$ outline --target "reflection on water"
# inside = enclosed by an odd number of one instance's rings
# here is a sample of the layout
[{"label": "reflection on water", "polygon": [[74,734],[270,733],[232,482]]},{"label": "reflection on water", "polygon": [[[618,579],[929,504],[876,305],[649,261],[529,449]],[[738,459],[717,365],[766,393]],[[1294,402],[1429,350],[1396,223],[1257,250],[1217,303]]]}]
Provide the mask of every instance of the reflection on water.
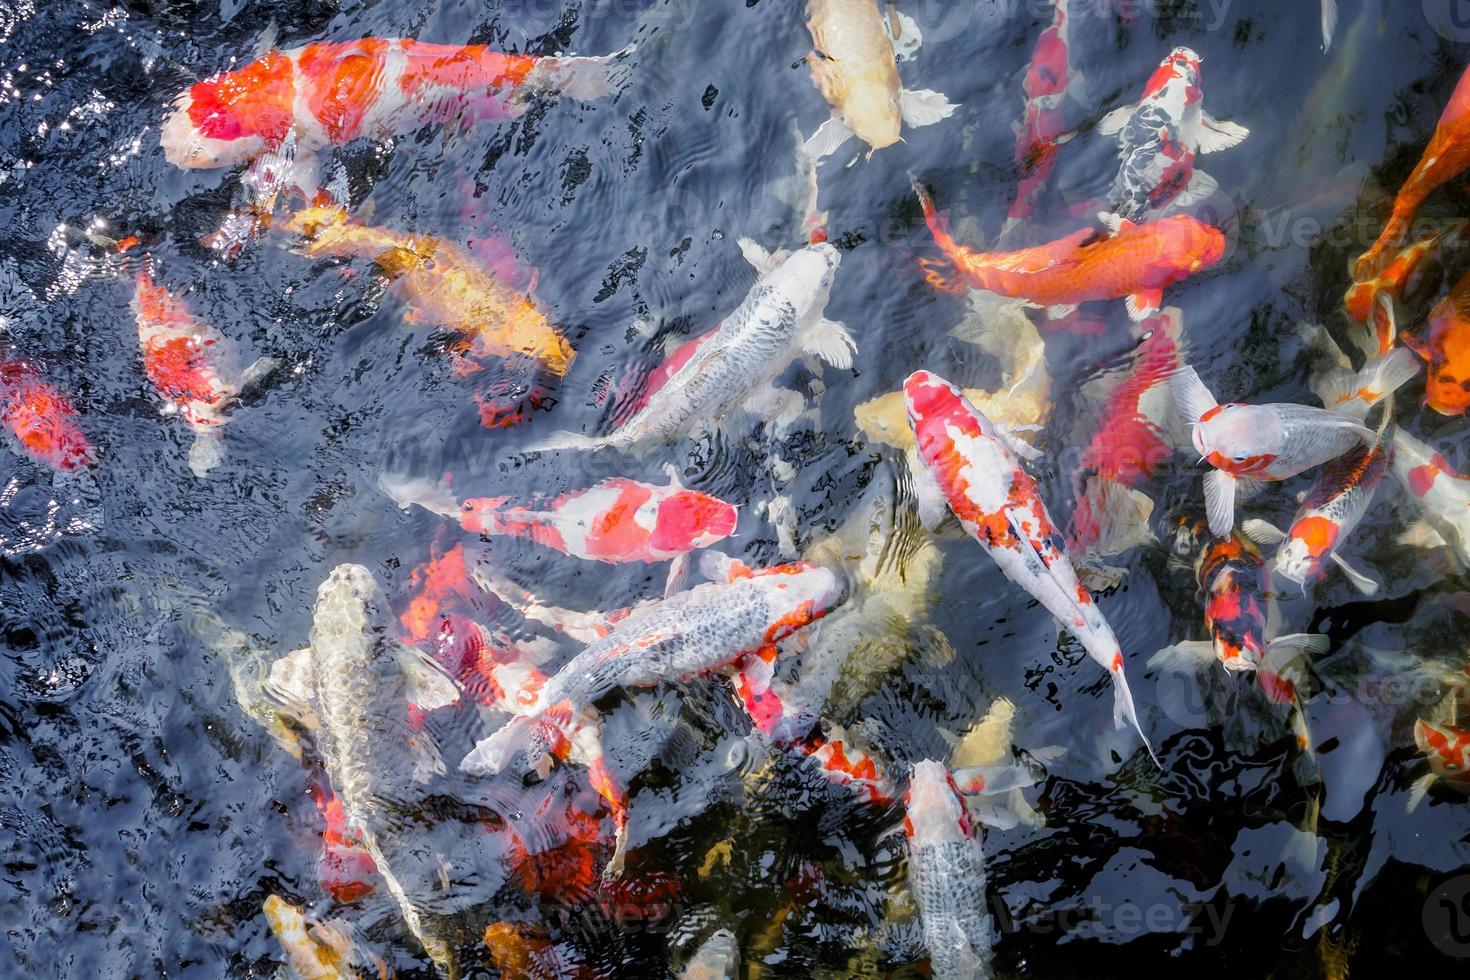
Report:
[{"label": "reflection on water", "polygon": [[[924,38],[898,75],[955,107],[879,151],[842,141],[816,169],[827,238],[841,254],[824,315],[845,325],[858,351],[784,347],[771,429],[735,425],[641,452],[530,452],[556,432],[605,433],[635,417],[654,388],[738,307],[758,277],[749,258],[806,245],[817,221],[792,134],[814,134],[832,109],[812,85],[802,4],[679,0],[614,3],[0,2],[0,314],[6,422],[38,405],[73,421],[79,437],[52,459],[10,441],[0,463],[0,849],[5,853],[0,955],[6,976],[270,976],[288,960],[367,975],[434,976],[433,957],[469,974],[615,976],[724,960],[730,932],[746,975],[838,977],[923,969],[924,953],[896,799],[914,762],[1017,763],[1041,781],[1008,797],[1009,822],[983,832],[999,976],[1121,976],[1164,964],[1206,975],[1375,976],[1400,963],[1452,969],[1470,950],[1468,816],[1451,770],[1430,770],[1421,751],[1464,692],[1466,601],[1454,526],[1423,521],[1399,484],[1387,479],[1346,549],[1381,588],[1366,596],[1341,574],[1270,595],[1266,634],[1323,633],[1330,645],[1302,680],[1312,764],[1250,674],[1150,672],[1153,652],[1206,634],[1194,550],[1177,548],[1176,519],[1203,515],[1195,456],[1136,438],[1119,406],[1164,420],[1167,368],[1186,360],[1226,399],[1313,403],[1311,384],[1368,336],[1342,312],[1352,261],[1371,244],[1460,76],[1469,40],[1446,5],[1346,0],[1328,53],[1316,3],[1069,2],[899,3]],[[772,686],[808,709],[806,731],[760,732],[721,676],[600,698],[601,755],[567,757],[542,778],[466,776],[456,763],[517,709],[508,679],[555,674],[614,612],[664,595],[670,564],[586,562],[532,534],[465,532],[454,509],[465,499],[543,502],[620,477],[664,487],[670,462],[683,486],[740,507],[734,533],[717,547],[755,568],[801,557],[842,571],[846,603],[795,641]],[[1177,45],[1198,51],[1207,111],[1250,128],[1245,142],[1199,159],[1217,187],[1191,209],[1227,234],[1220,262],[1166,288],[1178,318],[1139,328],[1116,301],[1057,316],[933,288],[918,260],[939,257],[907,179],[919,178],[967,247],[1020,248],[1067,236],[1119,193],[1118,138],[1096,131]],[[547,55],[623,52],[611,90],[568,68],[515,105],[477,105],[478,124],[423,120],[281,157],[277,167],[182,169],[166,161],[159,138],[181,91],[272,48],[397,36]],[[1093,560],[1081,571],[1120,640],[1156,768],[1132,731],[1113,729],[1110,683],[1077,642],[961,534],[919,526],[900,383],[919,367],[943,373],[1042,451],[1029,465],[1051,510]],[[281,658],[319,643],[318,586],[342,563],[362,564],[384,592],[372,642],[416,644],[466,691],[453,708],[434,710],[407,660],[362,699],[404,689],[416,708],[385,736],[427,746],[412,792],[382,784],[409,749],[376,756],[354,798],[316,701],[292,701]],[[143,263],[158,284],[239,350],[227,397],[200,422],[195,360],[144,365],[131,301]],[[1451,466],[1467,469],[1462,424],[1423,408],[1420,379],[1395,396],[1396,424]],[[1438,248],[1403,288],[1398,325],[1415,331],[1466,270],[1459,249]],[[1141,453],[1118,491],[1097,489],[1099,429]],[[1240,504],[1247,515],[1288,523],[1310,473]],[[408,478],[448,494],[449,505],[402,507],[389,490]],[[609,882],[617,794],[627,795],[625,873]],[[1424,204],[1431,223],[1465,217],[1457,184]],[[234,256],[202,242],[242,207]],[[294,183],[330,189],[339,204],[304,212]],[[220,455],[201,479],[190,453],[200,430]],[[377,842],[354,833],[353,806],[373,807]],[[257,357],[275,369],[246,383],[238,372]],[[699,568],[673,568],[676,585],[703,582]],[[860,793],[842,776],[874,765]]]}]

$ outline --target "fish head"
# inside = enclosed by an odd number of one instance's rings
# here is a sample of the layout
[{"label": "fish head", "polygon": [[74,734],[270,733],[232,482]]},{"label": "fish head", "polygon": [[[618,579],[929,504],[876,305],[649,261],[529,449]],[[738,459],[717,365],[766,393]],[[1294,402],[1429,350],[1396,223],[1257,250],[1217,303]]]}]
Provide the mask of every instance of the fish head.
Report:
[{"label": "fish head", "polygon": [[798,321],[805,322],[825,310],[841,259],[841,253],[831,243],[821,242],[798,250],[790,255],[776,268],[769,273],[766,282],[794,305]]},{"label": "fish head", "polygon": [[770,622],[765,639],[766,643],[773,644],[821,618],[837,606],[845,596],[845,585],[836,572],[826,566],[803,562],[794,562],[773,567],[745,572],[752,584],[764,594],[770,613]]},{"label": "fish head", "polygon": [[314,608],[313,647],[317,646],[317,635],[325,631],[341,635],[370,631],[383,632],[388,620],[389,611],[386,596],[370,571],[360,564],[345,563],[335,567],[318,589],[316,604]]},{"label": "fish head", "polygon": [[1202,59],[1194,50],[1184,46],[1177,46],[1163,60],[1161,67],[1165,66],[1169,68],[1189,85],[1193,87],[1198,87],[1201,79],[1201,72],[1200,67]]},{"label": "fish head", "polygon": [[184,169],[208,169],[237,166],[255,158],[269,148],[266,139],[259,135],[242,135],[227,139],[208,135],[197,126],[191,117],[192,98],[186,95],[164,121],[160,134],[160,143],[167,161],[174,166]]},{"label": "fish head", "polygon": [[1438,413],[1447,416],[1460,416],[1470,409],[1470,344],[1465,351],[1452,351],[1442,347],[1429,349],[1428,367],[1425,390],[1425,404]]},{"label": "fish head", "polygon": [[733,532],[738,521],[738,512],[735,506],[710,495],[692,490],[680,490],[667,498],[659,505],[654,529],[651,536],[651,545],[660,551],[685,552],[708,547],[727,537]]},{"label": "fish head", "polygon": [[874,149],[881,149],[897,143],[901,139],[902,117],[899,92],[880,78],[859,77],[849,80],[841,103],[843,120],[857,137]]},{"label": "fish head", "polygon": [[1275,561],[1276,572],[1282,577],[1305,589],[1307,584],[1319,577],[1322,565],[1336,544],[1341,530],[1340,525],[1326,516],[1316,514],[1303,517],[1294,523],[1278,550]]},{"label": "fish head", "polygon": [[923,760],[913,766],[907,791],[904,796],[905,810],[904,826],[907,837],[915,846],[929,846],[967,841],[974,838],[974,827],[952,776],[942,763],[932,760]]},{"label": "fish head", "polygon": [[1414,735],[1416,746],[1428,757],[1432,769],[1438,774],[1464,777],[1467,773],[1467,755],[1470,751],[1470,733],[1448,725],[1434,723],[1421,718],[1415,721]]},{"label": "fish head", "polygon": [[1171,265],[1190,274],[1212,267],[1220,261],[1224,254],[1226,245],[1225,236],[1220,230],[1188,215],[1180,215],[1164,221],[1169,222],[1162,245]]},{"label": "fish head", "polygon": [[1262,406],[1228,403],[1208,410],[1193,427],[1192,438],[1194,447],[1210,465],[1227,472],[1245,475],[1266,470],[1282,452],[1284,436],[1278,415]]},{"label": "fish head", "polygon": [[968,402],[959,387],[937,375],[921,369],[909,375],[903,386],[906,411],[910,425],[917,433],[926,421],[964,416],[973,418],[979,414]]}]

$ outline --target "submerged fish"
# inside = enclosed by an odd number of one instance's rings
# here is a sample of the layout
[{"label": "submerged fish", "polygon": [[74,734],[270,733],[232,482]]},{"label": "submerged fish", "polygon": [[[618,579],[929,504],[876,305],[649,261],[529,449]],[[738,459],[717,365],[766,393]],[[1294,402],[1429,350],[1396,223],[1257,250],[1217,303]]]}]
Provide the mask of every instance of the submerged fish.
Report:
[{"label": "submerged fish", "polygon": [[530,94],[557,90],[576,98],[598,98],[611,90],[609,71],[616,57],[545,57],[499,53],[481,45],[442,45],[408,39],[368,37],[356,40],[319,42],[284,50],[271,50],[245,65],[194,84],[180,96],[161,128],[161,143],[168,163],[187,169],[226,167],[246,163],[294,138],[297,148],[295,184],[310,198],[317,185],[314,152],[359,138],[380,139],[409,133],[428,123],[505,119],[524,113]]},{"label": "submerged fish", "polygon": [[1024,471],[1008,439],[950,383],[924,370],[910,375],[904,384],[908,414],[924,466],[915,475],[922,508],[948,507],[1012,582],[1026,590],[1080,640],[1090,657],[1108,671],[1114,686],[1114,722],[1121,727],[1126,719],[1138,732],[1151,756],[1153,751],[1141,728],[1126,677],[1122,650],[1110,626],[1079,581],[1033,478]]},{"label": "submerged fish", "polygon": [[1393,432],[1392,472],[1421,508],[1430,524],[1457,552],[1463,562],[1470,563],[1470,477],[1459,473],[1442,454],[1436,452],[1401,429]]},{"label": "submerged fish", "polygon": [[70,399],[46,381],[32,365],[24,361],[2,361],[0,365],[0,420],[21,453],[61,474],[92,465],[94,460],[93,450],[78,422],[80,416]]},{"label": "submerged fish", "polygon": [[1372,444],[1358,446],[1324,466],[1303,499],[1289,529],[1285,532],[1260,519],[1245,521],[1242,528],[1256,543],[1279,546],[1274,561],[1275,572],[1305,589],[1326,574],[1328,562],[1334,563],[1360,592],[1370,596],[1378,591],[1378,582],[1351,566],[1338,550],[1364,516],[1388,468],[1393,446],[1382,429]]},{"label": "submerged fish", "polygon": [[1375,242],[1358,258],[1354,270],[1354,280],[1361,282],[1371,279],[1380,273],[1390,251],[1400,247],[1409,233],[1418,209],[1433,191],[1465,170],[1470,164],[1470,70],[1466,71],[1457,84],[1439,120],[1435,131],[1419,162],[1398,193],[1390,217]]},{"label": "submerged fish", "polygon": [[271,931],[276,935],[293,973],[300,980],[358,980],[360,975],[351,964],[357,954],[353,932],[336,922],[313,922],[299,909],[277,895],[271,893],[264,902],[263,911]]},{"label": "submerged fish", "polygon": [[1216,662],[1229,672],[1256,671],[1259,688],[1274,702],[1291,702],[1300,676],[1298,665],[1304,655],[1325,653],[1328,638],[1315,634],[1288,634],[1267,639],[1272,619],[1270,578],[1266,562],[1250,537],[1233,530],[1225,536],[1213,537],[1202,519],[1182,517],[1176,525],[1174,547],[1179,556],[1194,555],[1194,577],[1204,597],[1204,621],[1209,640],[1182,641],[1159,651],[1149,661],[1149,666],[1167,669],[1196,669]]},{"label": "submerged fish", "polygon": [[1041,189],[1054,167],[1059,148],[1075,135],[1062,110],[1069,91],[1078,83],[1081,74],[1070,65],[1072,18],[1068,0],[1055,0],[1052,6],[1052,21],[1038,37],[1023,80],[1025,102],[1022,120],[1015,125],[1017,140],[1014,160],[1021,173],[1016,195],[1008,212],[1006,227],[1009,231],[1031,216]]},{"label": "submerged fish", "polygon": [[918,910],[935,980],[976,980],[989,976],[993,925],[987,906],[984,852],[980,837],[954,779],[941,762],[927,760],[915,763],[905,797],[904,827],[908,843],[908,881]]},{"label": "submerged fish", "polygon": [[1149,79],[1139,103],[1111,111],[1098,123],[1098,133],[1118,136],[1122,164],[1108,195],[1115,213],[1134,223],[1172,207],[1187,207],[1212,195],[1218,189],[1214,179],[1194,167],[1196,155],[1231,148],[1245,139],[1249,131],[1236,124],[1216,120],[1203,110],[1199,56],[1187,47],[1175,47]]},{"label": "submerged fish", "polygon": [[1408,333],[1400,335],[1402,343],[1427,363],[1425,404],[1442,415],[1464,415],[1470,408],[1470,351],[1470,272],[1432,309],[1422,338]]},{"label": "submerged fish", "polygon": [[[1112,222],[1113,234],[1101,238],[1091,229],[1083,229],[1053,242],[1012,252],[977,252],[955,242],[925,189],[913,183],[934,239],[965,284],[1046,308],[1048,317],[1059,318],[1073,312],[1079,303],[1126,298],[1129,316],[1141,321],[1161,309],[1163,289],[1217,263],[1224,253],[1224,234],[1188,215],[1174,215],[1139,226],[1123,218]],[[930,282],[947,288],[948,278],[931,269]]]},{"label": "submerged fish", "polygon": [[854,134],[876,151],[899,142],[903,125],[923,127],[946,119],[957,108],[936,91],[904,89],[896,62],[910,58],[923,42],[917,23],[890,4],[881,12],[877,0],[806,0],[806,19],[815,49],[805,57],[815,85],[834,110],[830,119],[807,141],[806,152],[816,160],[831,154]]},{"label": "submerged fish", "polygon": [[181,416],[196,436],[189,454],[190,469],[200,478],[224,460],[220,428],[227,420],[226,411],[241,393],[259,382],[277,366],[275,359],[261,358],[242,371],[235,345],[217,329],[196,319],[185,302],[156,281],[147,267],[137,274],[132,303],[146,375],[166,404],[165,413]]},{"label": "submerged fish", "polygon": [[464,530],[488,536],[502,535],[525,538],[569,556],[612,564],[674,561],[670,580],[677,584],[692,552],[714,545],[732,534],[739,519],[736,506],[704,493],[684,488],[673,465],[664,467],[670,483],[660,486],[620,477],[611,478],[591,487],[523,506],[511,505],[509,497],[471,498],[457,504],[442,490],[423,490],[412,482],[388,488],[401,507],[412,501],[444,516],[457,517]]},{"label": "submerged fish", "polygon": [[1416,746],[1425,755],[1431,771],[1414,782],[1407,805],[1410,811],[1415,810],[1433,784],[1438,782],[1455,788],[1465,793],[1470,793],[1470,731],[1447,723],[1437,723],[1421,718],[1415,720],[1414,735]]},{"label": "submerged fish", "polygon": [[1369,364],[1358,375],[1345,382],[1337,394],[1324,393],[1323,402],[1347,412],[1286,403],[1255,405],[1236,403],[1219,405],[1192,368],[1185,365],[1171,379],[1179,414],[1192,426],[1194,447],[1211,467],[1205,477],[1205,501],[1211,530],[1222,537],[1233,529],[1236,492],[1253,493],[1260,482],[1282,481],[1346,453],[1361,442],[1373,443],[1377,434],[1361,423],[1363,413],[1415,375],[1418,366],[1399,349]]},{"label": "submerged fish", "polygon": [[[538,383],[562,379],[569,369],[575,352],[533,296],[505,284],[461,249],[444,239],[369,226],[348,220],[343,208],[323,205],[296,212],[284,225],[285,232],[302,237],[298,250],[305,256],[367,259],[386,280],[390,291],[408,307],[407,322],[443,331],[456,338],[456,372],[466,376],[496,366],[490,392],[477,392],[482,423],[491,428],[523,422],[525,409],[538,407],[545,395]],[[520,400],[499,389],[511,385],[525,388]],[[505,371],[509,371],[511,380],[507,386]]]},{"label": "submerged fish", "polygon": [[411,722],[410,702],[425,710],[455,702],[459,693],[455,684],[427,656],[391,640],[388,601],[369,571],[360,565],[337,566],[318,589],[310,646],[287,657],[271,669],[271,687],[286,705],[301,705],[317,720],[316,744],[347,824],[371,857],[409,928],[442,971],[454,973],[451,944],[429,917],[448,913],[458,898],[449,869],[413,813],[425,797],[427,782],[446,770],[433,739]]},{"label": "submerged fish", "polygon": [[1424,260],[1449,241],[1456,242],[1470,223],[1458,221],[1452,222],[1397,252],[1393,259],[1374,278],[1357,282],[1350,286],[1344,297],[1344,307],[1348,316],[1359,323],[1370,325],[1374,347],[1370,348],[1372,355],[1387,354],[1398,338],[1393,303],[1404,296]]},{"label": "submerged fish", "polygon": [[732,413],[744,410],[771,421],[792,417],[800,412],[801,396],[775,387],[773,381],[803,350],[842,370],[850,368],[856,346],[843,326],[823,316],[841,256],[832,244],[820,243],[793,252],[768,255],[750,242],[741,243],[744,251],[762,273],[738,308],[682,362],[640,410],[608,435],[596,437],[564,432],[528,447],[531,451],[631,449],[671,442],[692,431],[725,425]]},{"label": "submerged fish", "polygon": [[693,956],[678,975],[680,980],[735,980],[739,976],[740,952],[738,939],[729,929],[719,929],[710,935],[699,947]]}]

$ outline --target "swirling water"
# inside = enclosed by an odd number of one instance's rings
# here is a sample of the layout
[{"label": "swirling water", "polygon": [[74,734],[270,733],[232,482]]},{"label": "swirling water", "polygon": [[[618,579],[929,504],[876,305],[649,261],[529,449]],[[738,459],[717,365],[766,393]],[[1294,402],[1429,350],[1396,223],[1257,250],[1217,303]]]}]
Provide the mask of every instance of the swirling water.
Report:
[{"label": "swirling water", "polygon": [[[423,511],[401,511],[379,487],[385,472],[453,477],[479,497],[562,491],[620,474],[657,482],[660,457],[518,455],[541,432],[595,425],[607,411],[598,393],[656,362],[663,340],[712,328],[754,281],[735,241],[795,245],[790,124],[809,134],[828,114],[799,60],[811,46],[798,2],[336,2],[0,0],[0,307],[7,355],[33,359],[77,404],[99,463],[71,479],[3,453],[0,680],[0,967],[6,976],[269,976],[283,959],[259,909],[271,892],[353,921],[398,976],[432,976],[430,964],[383,903],[335,907],[316,881],[322,826],[305,769],[240,704],[240,658],[279,656],[306,641],[316,587],[337,562],[364,562],[402,605],[415,567],[468,537]],[[1470,944],[1435,928],[1439,888],[1463,880],[1470,809],[1448,792],[1405,814],[1410,782],[1423,770],[1409,733],[1416,706],[1366,653],[1409,652],[1455,666],[1464,656],[1465,580],[1438,557],[1397,543],[1411,516],[1386,483],[1353,548],[1389,585],[1366,600],[1337,578],[1282,606],[1293,626],[1328,633],[1338,671],[1308,709],[1324,776],[1316,789],[1295,779],[1290,738],[1234,739],[1178,681],[1145,674],[1146,655],[1201,628],[1193,580],[1156,547],[1129,552],[1125,582],[1101,602],[1129,654],[1135,694],[1165,769],[1155,770],[1129,733],[1114,733],[1106,679],[971,542],[946,537],[933,617],[955,658],[912,656],[847,692],[842,721],[868,733],[895,765],[938,755],[1001,695],[1017,703],[1016,745],[1058,748],[1035,802],[1045,825],[986,834],[998,973],[1005,976],[1121,976],[1164,967],[1206,976],[1377,976],[1400,964],[1454,970]],[[1079,125],[1132,98],[1169,47],[1185,43],[1203,55],[1207,106],[1251,127],[1247,142],[1206,162],[1228,199],[1226,260],[1168,294],[1184,314],[1192,362],[1238,398],[1307,401],[1304,322],[1346,332],[1339,306],[1348,268],[1422,148],[1470,50],[1425,4],[1345,0],[1333,48],[1321,51],[1316,2],[1074,3],[1075,105]],[[536,51],[610,52],[637,40],[628,83],[616,100],[546,102],[515,122],[421,132],[339,151],[357,204],[376,223],[514,251],[579,354],[553,405],[519,430],[486,431],[436,337],[401,325],[402,311],[365,266],[307,260],[267,239],[226,263],[198,245],[230,203],[233,174],[170,168],[157,143],[171,100],[193,81],[250,58],[264,36],[284,45],[378,35]],[[747,725],[714,681],[657,700],[652,736],[615,711],[608,724],[616,756],[659,760],[635,790],[631,885],[613,897],[502,895],[485,915],[536,929],[592,975],[663,975],[718,923],[739,935],[750,975],[807,976],[911,970],[923,954],[881,930],[903,875],[897,809],[859,806],[790,761],[763,768],[726,737]],[[926,286],[915,259],[932,251],[905,177],[916,173],[979,241],[995,236],[1012,196],[1020,82],[1049,3],[906,3],[927,39],[905,77],[960,104],[955,116],[849,167],[843,154],[821,167],[821,201],[844,255],[829,309],[860,345],[855,371],[826,370],[819,415],[793,436],[799,542],[834,531],[866,494],[895,484],[899,457],[857,434],[852,410],[923,366],[972,386],[993,380],[991,360],[950,335],[963,303]],[[250,356],[277,356],[285,368],[232,414],[225,463],[205,480],[188,471],[188,430],[161,413],[140,367],[128,280],[86,231],[147,236],[165,280]],[[1047,337],[1054,406],[1034,469],[1059,515],[1070,511],[1070,453],[1093,424],[1081,385],[1121,365],[1134,344],[1115,303],[1103,334]],[[606,610],[660,592],[662,571],[593,568],[516,541],[486,547],[516,578],[569,607]],[[670,450],[694,486],[746,505],[731,550],[754,564],[778,560],[778,538],[755,505],[773,491],[741,445],[706,442]],[[1061,206],[1102,195],[1116,168],[1112,142],[1085,130],[1061,151],[1034,239],[1072,230]],[[1418,409],[1413,385],[1400,396],[1401,423],[1465,468],[1465,426]],[[1148,488],[1161,516],[1200,508],[1199,471],[1181,453]],[[462,717],[439,735],[461,750],[479,733]],[[1285,520],[1295,482],[1256,505]],[[540,795],[574,795],[577,776],[561,774]],[[1321,839],[1305,857],[1299,833],[1310,825]],[[1455,189],[1430,207],[1454,214]]]}]

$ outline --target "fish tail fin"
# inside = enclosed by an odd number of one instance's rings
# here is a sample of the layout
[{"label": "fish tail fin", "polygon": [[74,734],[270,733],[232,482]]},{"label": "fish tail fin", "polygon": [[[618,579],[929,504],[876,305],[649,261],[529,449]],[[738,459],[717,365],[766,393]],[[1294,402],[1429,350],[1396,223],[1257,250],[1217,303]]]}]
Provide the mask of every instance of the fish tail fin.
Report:
[{"label": "fish tail fin", "polygon": [[1419,778],[1412,784],[1410,794],[1406,804],[1406,812],[1411,813],[1415,811],[1427,795],[1436,778],[1434,773],[1430,772]]},{"label": "fish tail fin", "polygon": [[1408,348],[1397,346],[1370,360],[1357,374],[1340,373],[1323,384],[1320,393],[1325,407],[1338,411],[1360,420],[1366,417],[1372,407],[1390,396],[1419,373],[1421,362]]},{"label": "fish tail fin", "polygon": [[535,442],[524,448],[524,452],[552,452],[572,450],[593,452],[613,445],[611,437],[593,437],[568,431],[559,431],[542,440]]},{"label": "fish tail fin", "polygon": [[931,196],[916,176],[910,174],[911,185],[918,199],[927,225],[940,248],[948,252],[955,244],[949,230],[948,216],[939,213]]},{"label": "fish tail fin", "polygon": [[621,91],[631,74],[631,67],[627,60],[636,49],[636,44],[632,43],[619,51],[604,56],[563,56],[543,58],[537,65],[531,81],[543,89],[554,90],[580,101],[595,101]]},{"label": "fish tail fin", "polygon": [[189,452],[189,467],[196,477],[204,478],[210,470],[222,463],[224,458],[223,441],[219,427],[211,427],[196,432],[195,440]]},{"label": "fish tail fin", "polygon": [[1149,755],[1156,765],[1162,770],[1163,766],[1142,728],[1136,709],[1135,703],[1125,675],[1120,653],[1110,672],[1114,687],[1114,708],[1113,717],[1115,727],[1122,728],[1125,721],[1137,731]]},{"label": "fish tail fin", "polygon": [[573,713],[570,703],[562,701],[539,712],[514,718],[491,735],[480,741],[460,763],[460,768],[470,775],[492,775],[503,771],[518,750],[523,750],[525,755],[525,771],[536,771],[543,774],[549,770],[553,757],[560,755],[567,741],[567,733],[573,724]]}]

